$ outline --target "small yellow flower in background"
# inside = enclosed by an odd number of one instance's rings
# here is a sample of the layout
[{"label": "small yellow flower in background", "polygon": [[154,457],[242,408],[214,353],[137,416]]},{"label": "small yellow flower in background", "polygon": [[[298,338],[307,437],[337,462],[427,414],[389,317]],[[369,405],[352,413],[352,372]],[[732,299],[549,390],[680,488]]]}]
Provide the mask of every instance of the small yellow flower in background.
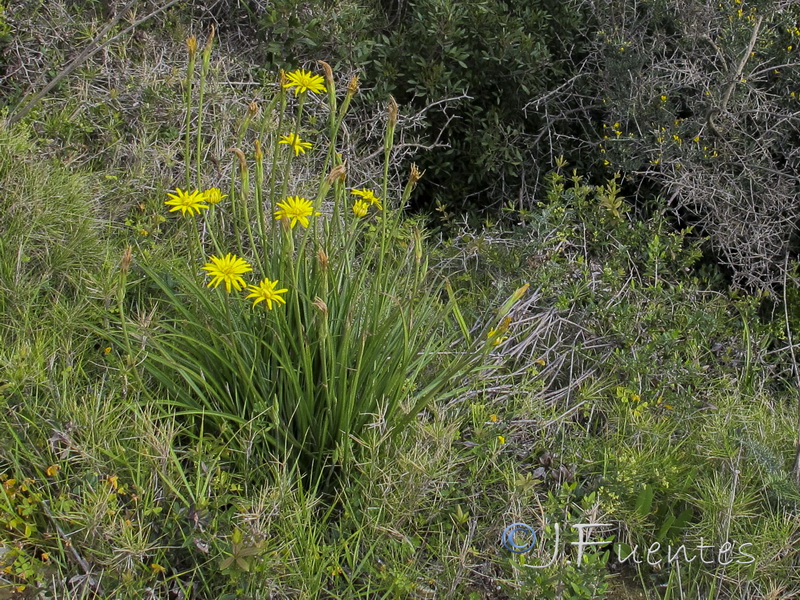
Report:
[{"label": "small yellow flower in background", "polygon": [[246,297],[247,299],[254,298],[253,306],[255,306],[260,302],[265,301],[269,310],[272,310],[274,302],[286,305],[285,300],[278,295],[289,291],[286,289],[275,290],[279,280],[271,281],[268,279],[263,279],[257,286],[249,284],[248,289],[252,293]]},{"label": "small yellow flower in background", "polygon": [[501,335],[504,330],[502,327],[497,329],[493,329],[489,331],[487,336],[494,346],[498,346],[504,341],[508,339],[508,336]]},{"label": "small yellow flower in background", "polygon": [[498,420],[498,418],[496,414],[492,414],[489,418],[491,422],[496,423]]},{"label": "small yellow flower in background", "polygon": [[215,287],[224,282],[226,287],[226,291],[230,293],[232,287],[239,291],[245,286],[245,282],[242,276],[245,273],[252,271],[252,267],[243,259],[229,253],[225,257],[221,258],[214,256],[209,257],[211,262],[205,264],[203,269],[208,271],[207,275],[212,276],[212,280],[209,282],[208,287]]},{"label": "small yellow flower in background", "polygon": [[155,573],[162,574],[166,573],[166,569],[160,565],[156,563],[152,563],[150,566],[151,570]]},{"label": "small yellow flower in background", "polygon": [[313,203],[307,199],[297,196],[291,196],[286,198],[285,203],[277,203],[279,210],[274,212],[276,219],[291,219],[291,228],[294,228],[298,221],[306,228],[309,226],[309,216],[319,216],[321,213],[314,213],[313,208]]},{"label": "small yellow flower in background", "polygon": [[546,361],[542,359],[538,359],[533,362],[536,364],[543,367],[546,366]]},{"label": "small yellow flower in background", "polygon": [[352,208],[353,212],[357,217],[361,218],[365,217],[368,213],[369,205],[368,203],[362,200],[356,200]]},{"label": "small yellow flower in background", "polygon": [[115,490],[119,489],[118,488],[118,481],[119,477],[115,475],[113,476],[109,476],[107,477],[107,481],[111,487]]},{"label": "small yellow flower in background", "polygon": [[110,354],[112,350],[111,346],[104,348],[103,352],[105,353],[103,354]]},{"label": "small yellow flower in background", "polygon": [[382,206],[380,200],[380,198],[376,197],[373,190],[363,189],[351,189],[351,194],[361,197],[364,201],[376,206],[377,208],[382,210]]},{"label": "small yellow flower in background", "polygon": [[303,141],[300,137],[293,133],[288,135],[282,136],[278,144],[288,144],[294,151],[296,156],[312,148],[312,144],[308,142]]},{"label": "small yellow flower in background", "polygon": [[205,201],[212,205],[218,204],[222,200],[228,196],[222,194],[220,188],[211,188],[204,192]]},{"label": "small yellow flower in background", "polygon": [[45,472],[48,477],[54,477],[61,468],[59,465],[53,464],[48,467]]},{"label": "small yellow flower in background", "polygon": [[662,95],[660,96],[661,102],[665,102],[667,101],[667,97],[666,95]]},{"label": "small yellow flower in background", "polygon": [[283,88],[293,88],[296,96],[303,92],[310,91],[314,93],[318,93],[325,92],[324,77],[312,74],[311,72],[300,69],[290,73],[286,74],[287,82],[283,84]]},{"label": "small yellow flower in background", "polygon": [[504,436],[498,436],[497,438],[499,443],[501,444],[505,444],[506,442],[506,438],[505,440]]},{"label": "small yellow flower in background", "polygon": [[204,194],[196,190],[190,194],[176,187],[176,194],[167,194],[171,199],[165,202],[166,205],[171,206],[170,212],[174,212],[180,210],[184,216],[188,212],[190,216],[196,213],[199,214],[202,209],[209,209],[208,205],[204,204],[206,198]]}]

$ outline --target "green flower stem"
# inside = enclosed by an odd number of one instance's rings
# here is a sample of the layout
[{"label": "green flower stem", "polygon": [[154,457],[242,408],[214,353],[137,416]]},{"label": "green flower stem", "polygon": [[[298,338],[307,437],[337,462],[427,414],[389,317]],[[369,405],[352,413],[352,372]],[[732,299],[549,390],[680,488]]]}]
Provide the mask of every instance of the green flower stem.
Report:
[{"label": "green flower stem", "polygon": [[378,265],[378,278],[382,275],[386,251],[386,243],[387,237],[386,228],[389,208],[387,195],[388,191],[388,174],[392,147],[393,147],[395,128],[397,120],[397,105],[393,97],[391,98],[388,111],[389,115],[387,125],[387,130],[384,142],[384,166],[382,190],[382,197],[384,209],[381,215],[381,252]]},{"label": "green flower stem", "polygon": [[241,205],[243,209],[243,214],[247,229],[248,237],[250,244],[250,252],[256,252],[256,244],[248,209],[249,197],[249,171],[244,153],[239,148],[232,148],[231,151],[235,153],[239,161],[241,181]]},{"label": "green flower stem", "polygon": [[[289,146],[289,157],[284,168],[284,176],[281,189],[281,199],[285,198],[287,194],[291,171],[291,165],[294,154]],[[293,133],[296,140],[299,135],[300,126],[302,117],[303,109],[306,97],[306,93],[305,92],[300,95],[298,104],[297,115]]]},{"label": "green flower stem", "polygon": [[231,208],[231,214],[233,233],[234,238],[235,238],[239,255],[244,255],[244,249],[242,241],[243,237],[240,227],[241,216],[240,216],[238,207],[240,201],[236,186],[237,174],[237,169],[233,168],[231,176],[231,186],[229,191],[229,195]]},{"label": "green flower stem", "polygon": [[[275,195],[275,190],[277,171],[277,163],[280,149],[276,140],[272,150],[272,160],[270,174],[270,187],[269,198],[270,210],[273,208],[278,200]],[[278,118],[277,132],[281,132],[282,130],[287,101],[285,88],[279,84],[279,91],[277,97],[279,98],[280,108]],[[270,214],[270,241],[275,244],[276,228],[275,218],[274,220]]]},{"label": "green flower stem", "polygon": [[267,249],[266,226],[266,218],[264,206],[263,191],[264,176],[263,165],[263,154],[259,140],[255,140],[255,198],[257,214],[257,222],[261,247],[260,252],[253,248],[254,255],[258,256],[259,264],[263,274],[265,272],[266,262],[265,257]]},{"label": "green flower stem", "polygon": [[215,30],[213,24],[202,54],[202,58],[200,78],[198,93],[198,111],[196,133],[196,147],[195,156],[197,189],[203,189],[201,164],[202,154],[202,123],[204,95],[206,81],[210,66],[210,58],[213,42]]},{"label": "green flower stem", "polygon": [[186,185],[187,189],[191,189],[191,164],[192,160],[191,151],[191,123],[192,101],[192,92],[193,82],[196,60],[196,52],[190,49],[185,86],[185,103],[186,107],[185,126],[185,142],[184,157],[186,172]]}]

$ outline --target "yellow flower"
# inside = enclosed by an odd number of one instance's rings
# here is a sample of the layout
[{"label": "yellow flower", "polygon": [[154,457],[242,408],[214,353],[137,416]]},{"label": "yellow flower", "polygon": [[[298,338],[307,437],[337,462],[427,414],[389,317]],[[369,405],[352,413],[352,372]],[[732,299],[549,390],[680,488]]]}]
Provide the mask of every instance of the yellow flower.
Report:
[{"label": "yellow flower", "polygon": [[666,102],[667,100],[667,96],[662,94],[660,98],[662,102]]},{"label": "yellow flower", "polygon": [[278,294],[286,293],[288,289],[283,289],[275,290],[279,280],[271,281],[268,279],[263,279],[257,286],[249,285],[248,288],[252,293],[246,297],[247,299],[254,298],[253,306],[255,306],[260,302],[265,301],[271,311],[273,307],[273,301],[282,304],[286,304],[285,300]]},{"label": "yellow flower", "polygon": [[373,190],[363,189],[351,189],[351,194],[361,197],[365,202],[369,202],[371,205],[375,205],[378,209],[382,209],[380,198],[376,197]]},{"label": "yellow flower", "polygon": [[308,216],[317,216],[321,213],[314,213],[313,208],[313,203],[307,199],[296,196],[289,196],[284,203],[277,203],[279,210],[274,212],[276,219],[291,219],[291,228],[294,228],[298,221],[306,228],[309,226]]},{"label": "yellow flower", "polygon": [[61,468],[59,465],[54,464],[49,466],[46,470],[46,475],[49,477],[54,477]]},{"label": "yellow flower", "polygon": [[241,274],[252,271],[251,265],[241,258],[229,253],[225,257],[221,258],[214,256],[210,256],[210,262],[205,265],[203,269],[208,271],[207,275],[212,276],[212,280],[209,282],[208,287],[215,287],[224,282],[226,287],[226,291],[230,293],[232,287],[238,291],[245,287],[245,282]]},{"label": "yellow flower", "polygon": [[103,351],[105,355],[106,354],[110,354],[112,350],[112,347],[108,346],[110,347],[105,347]]},{"label": "yellow flower", "polygon": [[205,191],[204,194],[206,202],[213,205],[218,204],[220,201],[228,196],[222,194],[220,188],[212,188]]},{"label": "yellow flower", "polygon": [[312,74],[310,71],[301,70],[303,69],[286,74],[287,82],[283,84],[283,88],[295,88],[295,95],[308,91],[315,93],[325,92],[324,77]]},{"label": "yellow flower", "polygon": [[296,156],[312,148],[312,144],[308,142],[303,141],[300,137],[293,133],[283,136],[278,143],[290,145],[294,151]]},{"label": "yellow flower", "polygon": [[489,418],[491,422],[496,423],[498,420],[498,418],[496,414],[492,414]]},{"label": "yellow flower", "polygon": [[352,208],[353,212],[357,217],[361,218],[365,217],[368,213],[369,205],[368,203],[362,200],[356,200]]},{"label": "yellow flower", "polygon": [[166,569],[162,566],[156,563],[151,563],[150,567],[154,573],[157,573],[162,574],[166,573]]},{"label": "yellow flower", "polygon": [[498,436],[497,438],[499,443],[501,444],[505,444],[506,442],[504,436]]},{"label": "yellow flower", "polygon": [[169,212],[174,212],[180,210],[184,216],[188,212],[190,216],[196,213],[199,214],[201,209],[207,209],[210,207],[205,204],[206,198],[204,194],[196,190],[190,194],[176,187],[176,194],[167,194],[171,199],[164,203],[172,207]]},{"label": "yellow flower", "polygon": [[502,333],[506,330],[502,326],[497,329],[493,329],[489,331],[487,336],[494,346],[498,346],[504,341],[508,339],[508,336],[503,336]]}]

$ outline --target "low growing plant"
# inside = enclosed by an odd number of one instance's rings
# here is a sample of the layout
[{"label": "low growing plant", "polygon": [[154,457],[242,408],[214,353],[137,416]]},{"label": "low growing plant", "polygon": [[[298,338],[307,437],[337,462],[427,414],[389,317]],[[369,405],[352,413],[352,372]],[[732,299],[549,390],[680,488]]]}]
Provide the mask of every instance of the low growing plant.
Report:
[{"label": "low growing plant", "polygon": [[[485,336],[472,336],[445,281],[428,268],[423,230],[404,220],[398,206],[388,198],[388,167],[399,108],[391,100],[384,146],[384,180],[376,189],[347,189],[347,168],[335,151],[338,132],[359,82],[353,77],[339,106],[332,70],[324,62],[325,78],[304,70],[281,74],[279,91],[262,118],[277,121],[278,132],[264,148],[257,139],[252,157],[234,147],[241,183],[226,195],[217,188],[193,192],[177,189],[165,203],[180,212],[192,240],[188,270],[166,274],[153,263],[141,267],[163,293],[169,312],[145,343],[141,332],[144,370],[160,385],[151,395],[181,415],[202,419],[204,428],[225,436],[250,464],[263,465],[276,458],[296,465],[315,482],[331,479],[332,466],[345,464],[365,427],[378,426],[388,431],[400,429],[434,399],[457,394],[460,378],[476,368],[491,345]],[[303,196],[293,168],[304,153],[318,153],[324,148],[324,170],[309,200]],[[327,149],[324,132],[315,135],[304,119],[304,108],[312,95],[328,98]],[[400,203],[406,202],[421,174],[413,167]],[[501,320],[525,290],[520,290],[500,309]],[[127,336],[128,352],[133,355],[134,336]],[[205,286],[198,269],[200,263],[209,279]],[[291,100],[294,104],[294,117],[284,114]],[[252,197],[250,191],[251,164],[255,176]]]}]

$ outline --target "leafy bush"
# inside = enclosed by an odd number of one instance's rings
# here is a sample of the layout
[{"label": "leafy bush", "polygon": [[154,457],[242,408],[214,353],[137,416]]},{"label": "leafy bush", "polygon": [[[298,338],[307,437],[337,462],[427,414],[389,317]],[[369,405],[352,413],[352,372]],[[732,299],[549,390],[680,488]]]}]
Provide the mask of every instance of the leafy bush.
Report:
[{"label": "leafy bush", "polygon": [[519,0],[464,2],[444,0],[409,0],[396,16],[396,24],[387,30],[372,53],[367,75],[378,84],[378,93],[392,92],[402,103],[424,112],[423,126],[424,143],[446,146],[419,157],[428,175],[419,187],[417,203],[420,207],[450,209],[459,212],[500,206],[504,198],[527,195],[526,181],[534,181],[539,163],[547,154],[538,135],[543,122],[526,114],[527,99],[552,89],[564,78],[569,78],[580,59],[584,18],[570,3]]}]

